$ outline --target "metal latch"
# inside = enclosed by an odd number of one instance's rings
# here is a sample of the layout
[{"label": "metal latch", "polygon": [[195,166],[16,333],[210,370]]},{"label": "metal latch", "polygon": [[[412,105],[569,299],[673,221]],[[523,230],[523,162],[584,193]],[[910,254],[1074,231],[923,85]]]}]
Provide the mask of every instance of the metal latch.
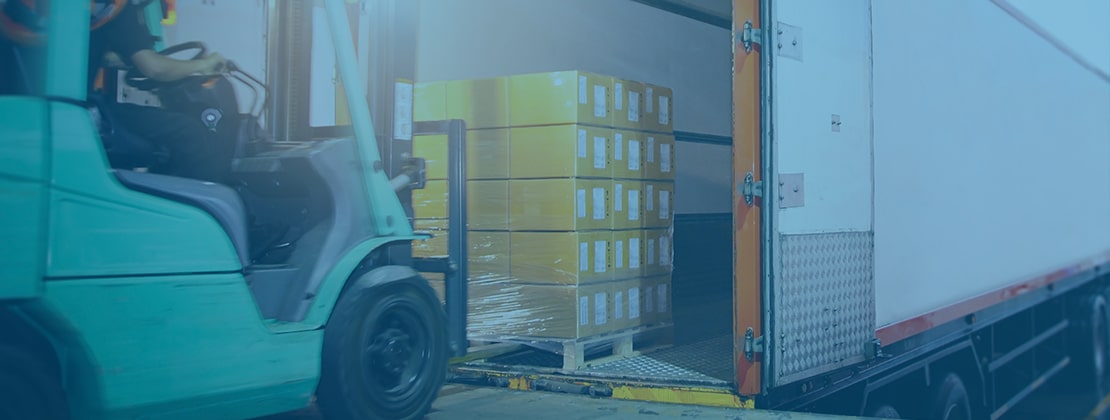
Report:
[{"label": "metal latch", "polygon": [[752,23],[750,20],[745,22],[743,29],[740,35],[740,40],[746,52],[751,52],[754,44],[762,44],[762,30],[754,28]]},{"label": "metal latch", "polygon": [[755,197],[763,197],[763,181],[755,182],[753,173],[748,172],[745,177],[744,183],[740,188],[740,192],[743,196],[746,204],[749,206],[753,205]]},{"label": "metal latch", "polygon": [[764,339],[762,336],[758,337],[754,337],[754,328],[748,327],[744,337],[744,353],[746,358],[749,362],[754,360],[754,353],[764,353]]}]

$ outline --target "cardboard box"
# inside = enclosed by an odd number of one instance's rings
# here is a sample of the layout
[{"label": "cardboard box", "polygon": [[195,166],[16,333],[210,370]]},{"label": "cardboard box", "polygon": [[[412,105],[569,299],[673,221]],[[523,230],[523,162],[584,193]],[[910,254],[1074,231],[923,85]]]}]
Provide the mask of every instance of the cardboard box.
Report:
[{"label": "cardboard box", "polygon": [[610,284],[602,284],[582,286],[532,285],[514,285],[497,288],[488,288],[476,294],[468,320],[471,339],[484,339],[504,337],[520,337],[570,339],[583,338],[613,331],[612,297],[609,292]]},{"label": "cardboard box", "polygon": [[510,129],[511,157],[513,164],[510,172],[513,179],[542,178],[594,177],[610,177],[612,172],[611,165],[612,148],[611,140],[613,133],[612,129],[573,125],[558,125],[537,127],[515,127]]},{"label": "cardboard box", "polygon": [[641,309],[642,325],[653,325],[671,321],[671,279],[670,275],[651,277],[643,279],[644,286],[642,290],[642,304]]},{"label": "cardboard box", "polygon": [[639,230],[620,230],[612,232],[613,236],[612,249],[612,264],[613,278],[620,280],[636,278],[642,277],[644,273],[644,268],[641,257],[643,249],[643,231]]},{"label": "cardboard box", "polygon": [[643,141],[645,133],[628,130],[622,130],[618,129],[613,131],[611,148],[612,152],[611,165],[611,177],[617,179],[643,179]]},{"label": "cardboard box", "polygon": [[443,180],[431,180],[425,183],[425,188],[421,189],[412,190],[412,202],[415,219],[447,219],[448,190],[447,181]]},{"label": "cardboard box", "polygon": [[673,132],[673,102],[672,89],[650,84],[646,84],[645,88],[643,122],[641,126],[642,129],[661,132]]},{"label": "cardboard box", "polygon": [[610,126],[612,122],[612,77],[577,71],[558,72],[517,75],[510,77],[510,126],[521,126],[586,123],[604,126]]},{"label": "cardboard box", "polygon": [[612,222],[610,226],[613,229],[637,229],[642,227],[644,219],[642,189],[644,184],[640,181],[614,180],[612,189],[613,195],[609,203]]},{"label": "cardboard box", "polygon": [[616,331],[639,327],[644,324],[641,312],[641,293],[643,282],[643,278],[633,278],[609,283],[609,294],[612,304],[612,329]]},{"label": "cardboard box", "polygon": [[673,256],[672,237],[669,229],[649,229],[643,231],[643,238],[642,242],[643,246],[642,255],[644,259],[644,266],[643,275],[648,277],[664,275],[668,275],[672,272]]},{"label": "cardboard box", "polygon": [[445,86],[447,119],[461,119],[465,121],[468,129],[496,128],[509,126],[509,77],[499,77],[498,78],[448,81]]},{"label": "cardboard box", "polygon": [[468,182],[468,198],[467,202],[468,212],[468,228],[472,230],[500,230],[505,231],[509,229],[509,180],[474,180]]},{"label": "cardboard box", "polygon": [[447,119],[446,104],[446,82],[423,82],[414,84],[414,102],[413,117],[414,121],[435,121]]},{"label": "cardboard box", "polygon": [[643,166],[644,170],[643,175],[643,179],[673,181],[675,178],[674,164],[675,140],[673,135],[663,134],[644,133],[644,143]]},{"label": "cardboard box", "polygon": [[510,131],[507,127],[497,129],[485,129],[467,130],[467,177],[472,180],[495,179],[503,180],[510,178]]},{"label": "cardboard box", "polygon": [[443,180],[447,179],[448,173],[448,160],[447,139],[447,135],[435,135],[433,136],[414,136],[413,141],[413,156],[425,159],[426,176],[427,180]]},{"label": "cardboard box", "polygon": [[674,209],[673,205],[674,199],[674,182],[662,181],[644,181],[642,193],[643,199],[641,205],[643,209],[643,220],[642,227],[647,228],[663,228],[670,227],[673,223],[673,219]]},{"label": "cardboard box", "polygon": [[613,185],[611,180],[599,180],[575,178],[559,179],[509,180],[510,210],[509,229],[515,231],[568,231],[598,229],[609,229],[611,225],[608,200],[612,197],[611,189]]},{"label": "cardboard box", "polygon": [[611,230],[587,232],[512,232],[510,236],[511,249],[510,256],[510,271],[515,283],[540,284],[579,285],[614,280],[613,241]]},{"label": "cardboard box", "polygon": [[642,129],[644,97],[646,85],[639,82],[614,78],[613,81],[613,120],[612,124],[614,127],[632,129]]},{"label": "cardboard box", "polygon": [[[469,277],[493,275],[508,278],[510,274],[510,236],[508,232],[481,231],[468,231],[468,239]],[[431,239],[413,242],[413,257],[448,257],[448,220],[436,219],[429,220],[417,218],[414,222],[414,230],[422,232],[426,232],[434,235]]]},{"label": "cardboard box", "polygon": [[446,257],[448,253],[447,232],[448,221],[444,219],[416,219],[412,222],[414,231],[427,233],[433,235],[430,239],[419,241],[413,241],[412,246],[412,257],[423,258]]}]

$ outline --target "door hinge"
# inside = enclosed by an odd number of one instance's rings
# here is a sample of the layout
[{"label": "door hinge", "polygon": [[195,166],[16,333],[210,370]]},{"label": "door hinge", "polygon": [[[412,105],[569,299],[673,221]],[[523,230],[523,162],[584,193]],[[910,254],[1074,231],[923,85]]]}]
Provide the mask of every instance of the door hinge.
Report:
[{"label": "door hinge", "polygon": [[739,187],[741,195],[744,197],[745,203],[749,206],[753,206],[755,197],[763,197],[763,181],[754,181],[754,173],[748,172],[745,177],[744,183]]},{"label": "door hinge", "polygon": [[754,360],[754,353],[764,353],[764,340],[763,336],[755,337],[753,328],[749,327],[745,333],[743,346],[745,355],[745,357],[749,362]]},{"label": "door hinge", "polygon": [[739,41],[743,46],[746,52],[751,52],[754,44],[762,44],[762,29],[754,28],[752,23],[750,20],[745,22],[742,30],[739,36]]}]

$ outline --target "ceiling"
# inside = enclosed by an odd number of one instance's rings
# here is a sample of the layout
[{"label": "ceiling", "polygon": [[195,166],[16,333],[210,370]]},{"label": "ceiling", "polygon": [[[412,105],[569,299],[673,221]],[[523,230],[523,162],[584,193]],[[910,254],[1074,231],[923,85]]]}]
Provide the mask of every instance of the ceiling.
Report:
[{"label": "ceiling", "polygon": [[691,18],[702,22],[731,30],[731,22],[732,0],[632,0],[640,3]]}]

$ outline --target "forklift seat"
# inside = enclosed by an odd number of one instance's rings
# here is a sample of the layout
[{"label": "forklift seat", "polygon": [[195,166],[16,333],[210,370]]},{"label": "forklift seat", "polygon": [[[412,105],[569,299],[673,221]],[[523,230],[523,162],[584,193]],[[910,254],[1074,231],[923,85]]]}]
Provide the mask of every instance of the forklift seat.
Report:
[{"label": "forklift seat", "polygon": [[239,196],[233,189],[220,184],[185,178],[125,170],[115,170],[115,176],[127,188],[196,207],[209,213],[222,227],[229,237],[244,268],[248,267],[250,262],[246,216],[244,204]]}]

